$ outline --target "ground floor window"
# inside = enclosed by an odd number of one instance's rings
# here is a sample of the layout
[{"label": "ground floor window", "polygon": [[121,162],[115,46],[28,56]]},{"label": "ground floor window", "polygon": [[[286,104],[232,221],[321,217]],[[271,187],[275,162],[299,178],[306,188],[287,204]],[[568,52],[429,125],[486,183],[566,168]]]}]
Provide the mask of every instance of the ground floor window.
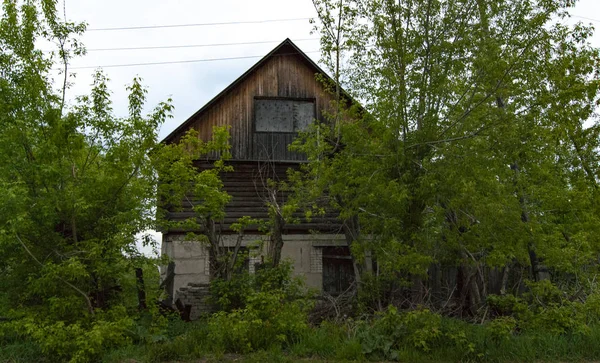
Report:
[{"label": "ground floor window", "polygon": [[333,295],[337,295],[349,289],[354,280],[354,272],[349,247],[342,246],[344,247],[324,247],[322,256],[323,260],[323,291]]}]

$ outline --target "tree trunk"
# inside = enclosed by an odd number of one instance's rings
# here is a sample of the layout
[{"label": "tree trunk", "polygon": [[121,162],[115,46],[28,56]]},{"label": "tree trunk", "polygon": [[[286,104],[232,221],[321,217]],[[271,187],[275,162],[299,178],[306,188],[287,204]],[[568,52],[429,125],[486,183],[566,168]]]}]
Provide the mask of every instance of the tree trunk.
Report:
[{"label": "tree trunk", "polygon": [[240,231],[236,240],[236,244],[233,252],[229,259],[227,267],[226,276],[227,281],[231,280],[232,277],[234,272],[236,261],[237,263],[237,257],[239,253],[243,239],[243,230],[240,230]]},{"label": "tree trunk", "polygon": [[502,296],[506,294],[506,292],[508,281],[510,270],[510,266],[508,263],[504,268],[502,274],[502,276],[500,288],[500,295],[502,295]]},{"label": "tree trunk", "polygon": [[210,267],[209,271],[210,279],[216,278],[223,277],[224,270],[222,264],[222,251],[220,251],[219,236],[218,238],[216,222],[210,218],[206,218],[205,225],[205,234],[209,242],[209,255]]},{"label": "tree trunk", "polygon": [[277,267],[280,263],[281,259],[281,254],[284,243],[283,238],[283,229],[285,225],[285,220],[280,215],[276,213],[272,219],[273,224],[271,230],[270,242],[269,251],[269,256],[273,267]]},{"label": "tree trunk", "polygon": [[[358,217],[354,216],[349,218],[344,221],[343,228],[346,241],[349,248],[351,249],[352,245],[357,239],[360,233]],[[354,277],[358,287],[359,285],[360,287],[361,277],[360,262],[357,261],[351,253],[352,262],[354,271]]]},{"label": "tree trunk", "polygon": [[477,266],[470,266],[468,263],[468,255],[463,251],[461,255],[463,261],[459,269],[459,275],[457,279],[457,287],[459,292],[461,311],[471,315],[475,315],[482,301],[479,285],[477,281],[479,276]]},{"label": "tree trunk", "polygon": [[144,281],[143,272],[142,268],[135,268],[136,279],[137,283],[138,304],[138,308],[141,312],[141,310],[147,310],[146,297],[145,285]]}]

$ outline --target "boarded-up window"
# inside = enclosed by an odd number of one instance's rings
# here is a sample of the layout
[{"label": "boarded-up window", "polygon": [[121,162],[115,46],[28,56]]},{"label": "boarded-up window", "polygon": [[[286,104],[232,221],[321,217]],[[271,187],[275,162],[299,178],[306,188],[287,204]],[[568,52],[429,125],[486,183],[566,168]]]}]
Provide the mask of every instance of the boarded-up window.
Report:
[{"label": "boarded-up window", "polygon": [[324,247],[322,252],[323,264],[323,291],[333,295],[337,295],[344,292],[350,288],[354,280],[354,272],[349,247]]},{"label": "boarded-up window", "polygon": [[314,102],[310,100],[274,99],[255,99],[255,132],[291,133],[305,130],[315,117],[314,112]]}]

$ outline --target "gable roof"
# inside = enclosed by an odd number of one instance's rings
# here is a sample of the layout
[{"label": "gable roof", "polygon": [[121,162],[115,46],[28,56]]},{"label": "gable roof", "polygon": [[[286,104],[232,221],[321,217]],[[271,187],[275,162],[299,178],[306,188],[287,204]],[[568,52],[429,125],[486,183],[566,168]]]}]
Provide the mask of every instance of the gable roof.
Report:
[{"label": "gable roof", "polygon": [[[324,75],[329,80],[333,80],[327,74],[298,47],[287,37],[284,41],[277,46],[228,86],[187,119],[167,136],[163,139],[162,143],[169,143],[192,123],[195,119],[223,97],[230,91],[243,81],[258,68],[264,64],[270,58],[277,55],[292,55],[297,54],[317,73]],[[346,95],[344,91],[342,92]]]}]

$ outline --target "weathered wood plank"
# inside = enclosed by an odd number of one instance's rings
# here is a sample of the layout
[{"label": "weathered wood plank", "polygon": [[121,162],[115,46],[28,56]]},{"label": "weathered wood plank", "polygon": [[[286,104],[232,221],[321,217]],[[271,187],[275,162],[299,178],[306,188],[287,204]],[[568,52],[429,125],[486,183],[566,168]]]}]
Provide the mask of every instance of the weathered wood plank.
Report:
[{"label": "weathered wood plank", "polygon": [[[316,118],[321,119],[323,114],[321,109],[333,100],[333,96],[325,92],[322,86],[315,76],[315,69],[304,60],[302,55],[294,53],[293,48],[283,48],[279,54],[275,54],[252,72],[239,84],[217,100],[214,104],[205,111],[195,117],[190,126],[197,130],[203,140],[209,140],[214,126],[230,126],[231,141],[231,152],[234,159],[239,160],[255,159],[280,161],[289,160],[305,160],[305,156],[290,152],[288,146],[294,138],[295,134],[286,134],[262,135],[254,134],[255,115],[254,108],[254,97],[276,97],[292,99],[315,99]],[[181,134],[186,131],[182,129]]]}]

